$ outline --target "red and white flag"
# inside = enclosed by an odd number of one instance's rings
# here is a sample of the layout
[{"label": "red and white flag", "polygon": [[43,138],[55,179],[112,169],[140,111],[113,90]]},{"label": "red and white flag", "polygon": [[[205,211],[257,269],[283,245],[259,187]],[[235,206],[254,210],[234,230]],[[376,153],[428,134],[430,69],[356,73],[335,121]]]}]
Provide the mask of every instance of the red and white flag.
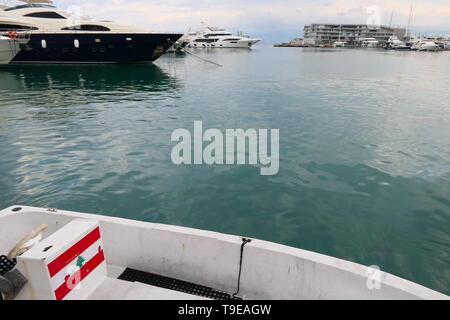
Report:
[{"label": "red and white flag", "polygon": [[47,266],[50,277],[51,286],[57,300],[62,300],[73,290],[79,289],[82,284],[83,280],[97,268],[105,262],[105,258],[101,239],[100,228],[98,226],[90,232],[76,243],[48,264]]}]

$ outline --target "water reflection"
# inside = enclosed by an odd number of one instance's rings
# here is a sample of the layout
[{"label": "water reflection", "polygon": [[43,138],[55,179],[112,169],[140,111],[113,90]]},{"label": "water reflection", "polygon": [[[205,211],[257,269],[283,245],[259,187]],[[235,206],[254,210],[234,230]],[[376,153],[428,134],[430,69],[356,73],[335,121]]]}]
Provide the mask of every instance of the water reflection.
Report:
[{"label": "water reflection", "polygon": [[[122,98],[126,95],[142,93],[149,94],[162,92],[166,95],[173,93],[180,85],[176,78],[172,77],[156,65],[150,64],[143,65],[78,65],[56,66],[52,65],[38,66],[12,66],[0,69],[0,92],[3,96],[0,100],[0,105],[4,104],[25,103],[35,105],[50,105],[54,104],[59,106],[102,101],[115,100]],[[132,96],[136,99],[143,98],[138,96]]]}]

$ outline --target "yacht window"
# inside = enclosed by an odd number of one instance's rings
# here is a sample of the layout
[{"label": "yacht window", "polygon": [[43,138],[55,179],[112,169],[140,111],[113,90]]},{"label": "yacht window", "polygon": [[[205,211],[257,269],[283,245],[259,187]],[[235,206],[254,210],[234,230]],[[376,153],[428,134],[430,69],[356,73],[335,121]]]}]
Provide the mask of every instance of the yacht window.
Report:
[{"label": "yacht window", "polygon": [[218,39],[197,39],[193,41],[198,42],[205,42],[209,43],[218,41]]},{"label": "yacht window", "polygon": [[96,44],[97,43],[101,43],[101,39],[95,39]]},{"label": "yacht window", "polygon": [[106,27],[98,25],[80,25],[76,26],[73,26],[62,28],[62,30],[72,30],[89,31],[110,31],[110,29]]},{"label": "yacht window", "polygon": [[30,13],[23,16],[28,17],[43,18],[54,19],[67,19],[58,13],[49,11],[50,12],[38,12]]},{"label": "yacht window", "polygon": [[9,8],[4,9],[4,11],[9,11],[21,9],[30,8],[56,8],[55,6],[43,4],[27,4],[25,5],[21,5]]},{"label": "yacht window", "polygon": [[47,45],[46,40],[41,40],[41,47],[45,49],[46,47],[47,49]]},{"label": "yacht window", "polygon": [[0,22],[0,30],[20,30],[24,29],[31,30],[36,30],[39,28],[26,26],[21,25],[5,24],[1,24]]},{"label": "yacht window", "polygon": [[229,39],[225,39],[222,41],[237,41],[240,39],[232,38],[227,38]]},{"label": "yacht window", "polygon": [[77,39],[75,39],[74,42],[74,47],[78,49],[80,46],[79,40]]},{"label": "yacht window", "polygon": [[132,39],[133,38],[129,37],[125,39],[128,41],[132,41]]},{"label": "yacht window", "polygon": [[228,33],[218,33],[214,34],[207,34],[203,35],[206,37],[215,36],[229,36],[232,34]]}]

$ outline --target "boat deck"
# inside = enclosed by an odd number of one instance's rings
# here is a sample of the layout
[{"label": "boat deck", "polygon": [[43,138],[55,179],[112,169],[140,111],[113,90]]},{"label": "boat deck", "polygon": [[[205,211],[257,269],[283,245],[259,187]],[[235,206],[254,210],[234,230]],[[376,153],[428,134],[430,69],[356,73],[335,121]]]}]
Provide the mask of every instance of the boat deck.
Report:
[{"label": "boat deck", "polygon": [[89,296],[88,300],[207,300],[207,298],[202,297],[191,294],[181,292],[162,288],[138,282],[133,282],[112,278],[108,278]]},{"label": "boat deck", "polygon": [[108,276],[104,282],[89,296],[89,300],[228,300],[237,299],[228,294],[209,287],[203,286],[188,282],[151,273],[140,271],[133,269],[108,265]]}]

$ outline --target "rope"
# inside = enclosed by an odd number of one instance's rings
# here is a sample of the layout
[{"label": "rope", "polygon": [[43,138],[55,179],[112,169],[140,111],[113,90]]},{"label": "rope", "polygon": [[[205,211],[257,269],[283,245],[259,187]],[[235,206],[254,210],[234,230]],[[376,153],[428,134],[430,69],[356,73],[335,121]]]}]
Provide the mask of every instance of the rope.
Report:
[{"label": "rope", "polygon": [[39,235],[47,228],[47,224],[42,224],[36,228],[27,235],[17,243],[13,249],[8,253],[7,258],[11,260],[22,254],[32,247],[36,242],[40,240]]},{"label": "rope", "polygon": [[[210,60],[208,60],[197,55],[191,52],[185,48],[180,48],[182,47],[178,48],[183,52],[185,52],[203,61],[204,62],[210,63],[217,66],[222,67],[224,66],[222,65],[217,63]],[[167,40],[172,43],[174,45],[176,45],[176,43],[175,43],[169,39]]]},{"label": "rope", "polygon": [[240,257],[240,262],[238,280],[238,285],[236,293],[233,294],[234,299],[239,292],[240,290],[241,270],[242,272],[243,255],[244,247],[247,243],[251,242],[251,239],[242,238],[243,241],[241,246]]}]

